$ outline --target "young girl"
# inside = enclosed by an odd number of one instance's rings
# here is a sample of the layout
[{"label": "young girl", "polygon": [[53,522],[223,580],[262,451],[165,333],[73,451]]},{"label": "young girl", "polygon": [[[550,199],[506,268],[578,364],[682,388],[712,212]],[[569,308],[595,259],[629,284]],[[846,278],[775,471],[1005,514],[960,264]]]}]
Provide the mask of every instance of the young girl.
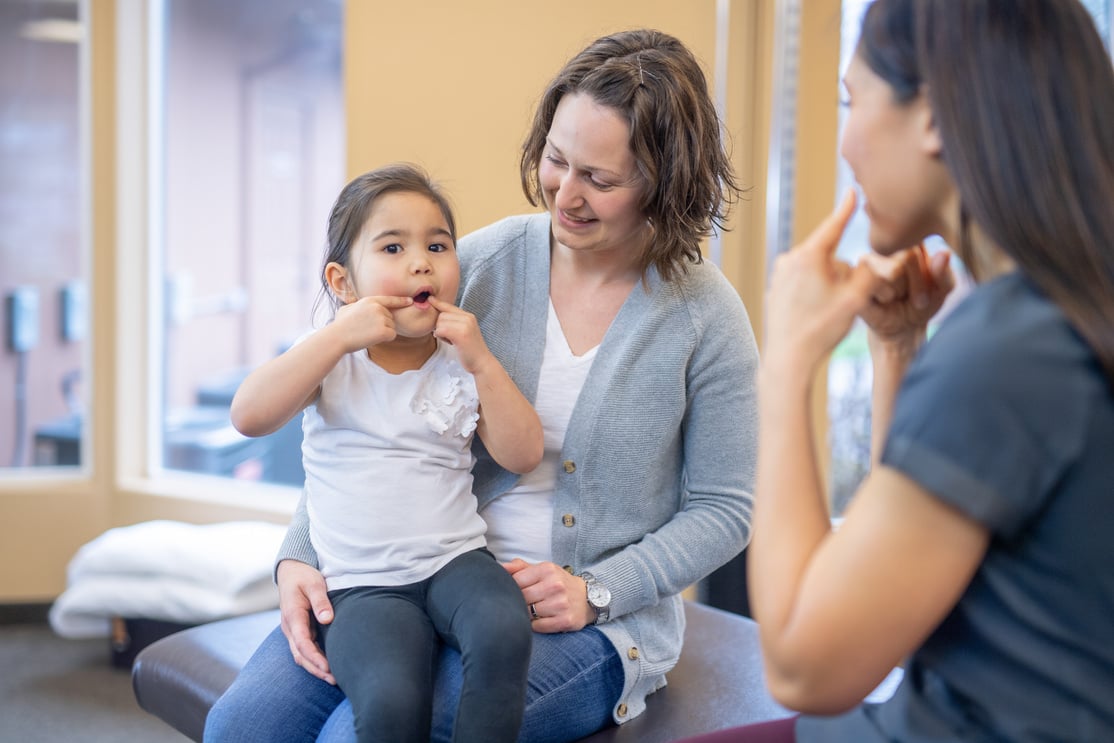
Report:
[{"label": "young girl", "polygon": [[454,741],[515,741],[522,716],[532,633],[525,603],[515,581],[485,548],[485,527],[472,491],[472,436],[477,433],[492,457],[510,472],[528,473],[541,461],[543,445],[540,419],[485,344],[473,315],[454,306],[460,279],[454,220],[447,200],[423,172],[403,163],[364,174],[344,187],[330,215],[322,281],[336,318],[251,374],[238,389],[231,407],[235,427],[249,437],[271,433],[304,409],[303,455],[312,540],[333,601],[335,620],[319,629],[336,681],[353,702],[359,741],[428,741],[438,637],[459,650],[464,658],[464,688],[456,718]]}]

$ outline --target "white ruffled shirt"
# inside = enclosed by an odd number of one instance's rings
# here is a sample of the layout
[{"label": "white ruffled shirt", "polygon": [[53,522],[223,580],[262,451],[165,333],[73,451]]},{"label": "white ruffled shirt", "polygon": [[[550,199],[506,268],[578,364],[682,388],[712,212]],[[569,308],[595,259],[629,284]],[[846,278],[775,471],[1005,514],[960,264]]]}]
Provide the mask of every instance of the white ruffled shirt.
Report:
[{"label": "white ruffled shirt", "polygon": [[421,369],[393,375],[372,362],[365,351],[347,354],[325,378],[318,401],[305,410],[303,421],[303,459],[312,538],[329,590],[365,585],[403,585],[426,579],[458,555],[485,545],[486,524],[477,513],[471,471],[474,461],[470,446],[478,420],[478,398],[473,377],[461,367],[455,348],[442,342]]}]

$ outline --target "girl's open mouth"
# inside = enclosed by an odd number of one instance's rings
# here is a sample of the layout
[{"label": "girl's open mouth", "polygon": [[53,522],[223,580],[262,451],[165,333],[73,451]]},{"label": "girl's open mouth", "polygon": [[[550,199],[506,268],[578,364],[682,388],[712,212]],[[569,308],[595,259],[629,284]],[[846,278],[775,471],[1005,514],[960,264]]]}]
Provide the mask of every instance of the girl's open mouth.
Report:
[{"label": "girl's open mouth", "polygon": [[423,291],[413,296],[413,301],[418,304],[424,304],[430,299],[431,293],[427,291]]}]

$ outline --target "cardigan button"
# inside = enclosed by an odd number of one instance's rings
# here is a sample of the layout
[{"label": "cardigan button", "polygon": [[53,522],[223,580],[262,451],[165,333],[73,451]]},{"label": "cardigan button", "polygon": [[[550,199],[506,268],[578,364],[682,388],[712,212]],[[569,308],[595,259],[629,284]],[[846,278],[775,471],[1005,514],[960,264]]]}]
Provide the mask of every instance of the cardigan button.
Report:
[{"label": "cardigan button", "polygon": [[624,703],[620,703],[617,708],[616,712],[619,717],[626,717],[628,713],[628,706]]},{"label": "cardigan button", "polygon": [[637,647],[630,647],[627,654],[630,660],[638,660],[640,656],[639,652]]},{"label": "cardigan button", "polygon": [[575,517],[571,514],[564,514],[562,518],[562,522],[565,527],[571,527],[575,525]]},{"label": "cardigan button", "polygon": [[575,473],[576,469],[576,464],[571,460],[564,460],[563,465],[564,471],[569,474]]},{"label": "cardigan button", "polygon": [[567,573],[572,574],[573,574],[573,567],[570,565],[564,565],[563,568]]}]

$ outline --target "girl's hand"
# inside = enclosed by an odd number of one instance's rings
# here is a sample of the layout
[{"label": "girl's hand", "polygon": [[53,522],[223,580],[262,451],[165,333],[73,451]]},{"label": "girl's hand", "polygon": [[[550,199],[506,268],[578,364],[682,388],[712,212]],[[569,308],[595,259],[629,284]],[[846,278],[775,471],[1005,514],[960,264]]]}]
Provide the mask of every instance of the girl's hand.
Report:
[{"label": "girl's hand", "polygon": [[584,580],[569,573],[555,563],[549,562],[531,564],[519,558],[502,565],[511,574],[522,591],[527,611],[531,604],[538,618],[532,620],[532,628],[539,633],[553,633],[577,631],[594,622],[596,617],[594,611],[587,602],[587,590]]},{"label": "girl's hand", "polygon": [[810,236],[792,250],[779,256],[775,263],[766,297],[766,348],[763,353],[764,365],[780,369],[793,369],[810,374],[849,330],[854,317],[869,303],[879,279],[868,271],[856,271],[834,256],[839,240],[857,204],[854,193],[850,192]]},{"label": "girl's hand", "polygon": [[456,347],[461,363],[468,372],[474,375],[478,374],[485,363],[494,358],[485,343],[474,315],[450,303],[431,296],[428,301],[439,313],[434,331],[434,335]]},{"label": "girl's hand", "polygon": [[335,331],[340,333],[346,352],[353,352],[396,339],[397,334],[392,311],[411,306],[414,300],[409,297],[379,296],[370,296],[358,299],[344,305],[338,309],[334,322]]},{"label": "girl's hand", "polygon": [[907,343],[924,335],[929,320],[935,315],[955,285],[955,277],[950,265],[950,252],[944,250],[930,258],[922,244],[886,257],[871,251],[861,259],[855,270],[871,273],[879,281],[870,302],[860,311],[860,316],[878,339],[886,343]]}]

